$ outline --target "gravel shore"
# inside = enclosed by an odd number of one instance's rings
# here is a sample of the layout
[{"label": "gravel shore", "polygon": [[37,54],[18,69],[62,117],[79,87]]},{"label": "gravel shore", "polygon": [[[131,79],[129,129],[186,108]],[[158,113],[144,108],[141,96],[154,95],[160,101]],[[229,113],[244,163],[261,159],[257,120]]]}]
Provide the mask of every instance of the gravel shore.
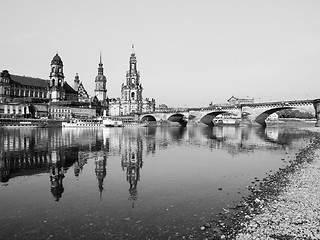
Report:
[{"label": "gravel shore", "polygon": [[234,209],[236,211],[226,214],[222,214],[219,221],[210,223],[211,235],[205,239],[235,239],[239,240],[250,239],[320,239],[320,145],[320,128],[302,129],[307,130],[314,135],[313,141],[306,147],[300,150],[296,155],[296,159],[288,166],[281,169],[276,173],[263,180],[258,189],[250,189],[252,194]]}]

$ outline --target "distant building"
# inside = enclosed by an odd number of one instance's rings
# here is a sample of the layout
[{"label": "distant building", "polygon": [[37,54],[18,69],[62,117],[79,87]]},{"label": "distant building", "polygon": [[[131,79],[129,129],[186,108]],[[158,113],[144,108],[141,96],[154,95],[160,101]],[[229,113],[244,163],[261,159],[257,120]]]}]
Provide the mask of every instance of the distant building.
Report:
[{"label": "distant building", "polygon": [[[22,76],[10,74],[8,70],[3,70],[0,74],[0,102],[4,103],[11,102],[48,102],[71,101],[78,101],[78,94],[79,86],[76,90],[69,85],[65,80],[63,69],[63,63],[59,55],[57,53],[51,61],[51,69],[49,77],[49,80],[45,79]],[[79,84],[81,91],[81,95],[85,91],[81,82]]]},{"label": "distant building", "polygon": [[100,60],[98,70],[98,74],[95,79],[95,95],[99,101],[106,101],[107,97],[107,79],[104,74],[103,69],[104,71],[101,57],[101,53],[100,55]]},{"label": "distant building", "polygon": [[231,97],[227,100],[227,101],[229,105],[233,105],[246,104],[253,104],[254,102],[254,98],[240,98],[233,96]]},{"label": "distant building", "polygon": [[73,86],[72,86],[74,90],[78,93],[78,101],[81,102],[90,102],[90,97],[83,85],[79,78],[79,76],[77,72],[75,77]]},{"label": "distant building", "polygon": [[279,119],[279,115],[276,113],[272,113],[272,114],[268,116],[266,120],[269,121],[278,121]]},{"label": "distant building", "polygon": [[[66,106],[74,104],[80,106],[79,102],[87,102],[89,106],[90,98],[85,89],[77,74],[72,88],[67,82],[66,83],[63,68],[63,63],[59,55],[57,53],[51,61],[49,79],[44,79],[10,74],[8,70],[3,70],[0,74],[0,116],[3,117],[13,116],[22,117],[39,117],[49,115],[54,118],[66,118],[71,116],[70,108]],[[91,110],[90,113],[86,113],[86,115],[91,115]]]},{"label": "distant building", "polygon": [[137,62],[135,53],[133,52],[130,57],[129,64],[129,69],[126,75],[126,83],[122,84],[121,91],[121,98],[110,99],[109,104],[109,114],[112,116],[124,116],[144,113],[145,112],[151,112],[155,110],[155,99],[143,99],[142,95],[143,89],[142,85],[140,81],[140,73],[137,69]]}]

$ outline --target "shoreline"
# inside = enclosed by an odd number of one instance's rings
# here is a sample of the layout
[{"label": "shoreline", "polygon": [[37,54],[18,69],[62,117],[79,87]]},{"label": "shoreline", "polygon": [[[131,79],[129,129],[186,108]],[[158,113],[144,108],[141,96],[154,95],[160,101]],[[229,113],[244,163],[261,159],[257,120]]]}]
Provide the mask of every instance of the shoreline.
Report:
[{"label": "shoreline", "polygon": [[320,216],[320,210],[318,206],[320,205],[320,184],[317,182],[320,177],[320,159],[318,155],[320,152],[320,128],[306,126],[293,128],[296,130],[307,131],[313,135],[312,141],[305,147],[300,149],[296,155],[294,160],[290,164],[265,178],[260,183],[258,188],[247,186],[251,193],[248,197],[246,197],[236,206],[223,213],[219,213],[217,220],[206,223],[201,229],[206,231],[206,240],[221,239],[235,239],[239,240],[254,239],[320,239]]}]

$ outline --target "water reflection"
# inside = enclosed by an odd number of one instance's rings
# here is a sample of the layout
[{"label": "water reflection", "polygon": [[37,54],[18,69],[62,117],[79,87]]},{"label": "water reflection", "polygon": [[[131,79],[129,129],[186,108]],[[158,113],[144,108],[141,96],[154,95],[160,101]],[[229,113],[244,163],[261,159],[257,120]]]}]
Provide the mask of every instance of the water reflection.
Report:
[{"label": "water reflection", "polygon": [[187,232],[199,239],[204,239],[195,233],[203,223],[241,199],[248,191],[247,187],[255,179],[265,177],[267,172],[283,167],[285,163],[280,159],[286,159],[307,141],[301,141],[309,137],[307,133],[298,133],[282,128],[200,127],[188,127],[177,127],[80,129],[0,129],[0,199],[0,223],[2,227],[0,238],[7,239],[36,239],[35,232],[39,232],[38,239],[49,239],[53,234],[55,239],[76,239],[80,237],[90,239],[183,239]]},{"label": "water reflection", "polygon": [[185,128],[181,127],[161,128],[154,128],[118,129],[114,130],[106,129],[14,129],[10,130],[2,129],[0,142],[1,150],[0,172],[1,182],[8,182],[10,178],[18,176],[37,174],[44,172],[50,172],[51,192],[56,202],[60,200],[64,191],[63,180],[68,169],[73,165],[74,175],[77,180],[87,162],[89,152],[94,152],[95,170],[100,197],[102,196],[104,180],[107,174],[107,161],[108,155],[121,155],[121,168],[126,174],[126,179],[129,184],[129,198],[133,207],[138,195],[137,188],[143,163],[143,150],[146,155],[156,154],[157,149],[164,149],[175,144],[180,145],[184,143],[191,145],[204,145],[211,149],[225,149],[233,155],[243,152],[252,152],[256,148],[263,148],[270,149],[282,147],[287,149],[293,143],[293,139],[305,138],[307,134],[288,132],[284,129],[272,128],[247,128],[221,127]]},{"label": "water reflection", "polygon": [[236,155],[243,152],[250,153],[257,149],[264,149],[269,150],[281,148],[288,149],[296,142],[300,144],[297,140],[307,137],[307,133],[296,133],[285,129],[271,128],[264,129],[260,128],[220,127],[192,127],[188,128],[178,127],[165,128],[149,127],[151,128],[96,129],[1,129],[0,148],[1,157],[0,164],[0,182],[5,183],[14,177],[38,174],[46,172],[50,174],[50,179],[51,192],[55,201],[59,201],[62,197],[65,190],[63,183],[66,174],[72,166],[74,173],[74,177],[78,180],[89,159],[94,158],[95,166],[94,170],[97,181],[97,186],[101,199],[104,188],[104,181],[107,175],[107,168],[108,156],[121,156],[121,167],[125,174],[129,187],[129,199],[133,206],[138,197],[138,184],[141,179],[141,172],[143,164],[143,155],[155,155],[158,150],[162,150],[176,145],[197,146],[205,146],[210,149],[226,149],[229,154]]}]

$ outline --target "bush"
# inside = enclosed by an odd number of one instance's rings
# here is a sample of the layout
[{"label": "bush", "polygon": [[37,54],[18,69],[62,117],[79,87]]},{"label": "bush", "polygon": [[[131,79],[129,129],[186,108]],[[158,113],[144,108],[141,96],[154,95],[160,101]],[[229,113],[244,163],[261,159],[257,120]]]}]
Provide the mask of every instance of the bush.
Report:
[{"label": "bush", "polygon": [[312,114],[308,112],[302,112],[298,110],[286,109],[287,110],[282,110],[277,112],[279,118],[295,118],[306,119],[310,119],[315,118],[314,114]]}]

